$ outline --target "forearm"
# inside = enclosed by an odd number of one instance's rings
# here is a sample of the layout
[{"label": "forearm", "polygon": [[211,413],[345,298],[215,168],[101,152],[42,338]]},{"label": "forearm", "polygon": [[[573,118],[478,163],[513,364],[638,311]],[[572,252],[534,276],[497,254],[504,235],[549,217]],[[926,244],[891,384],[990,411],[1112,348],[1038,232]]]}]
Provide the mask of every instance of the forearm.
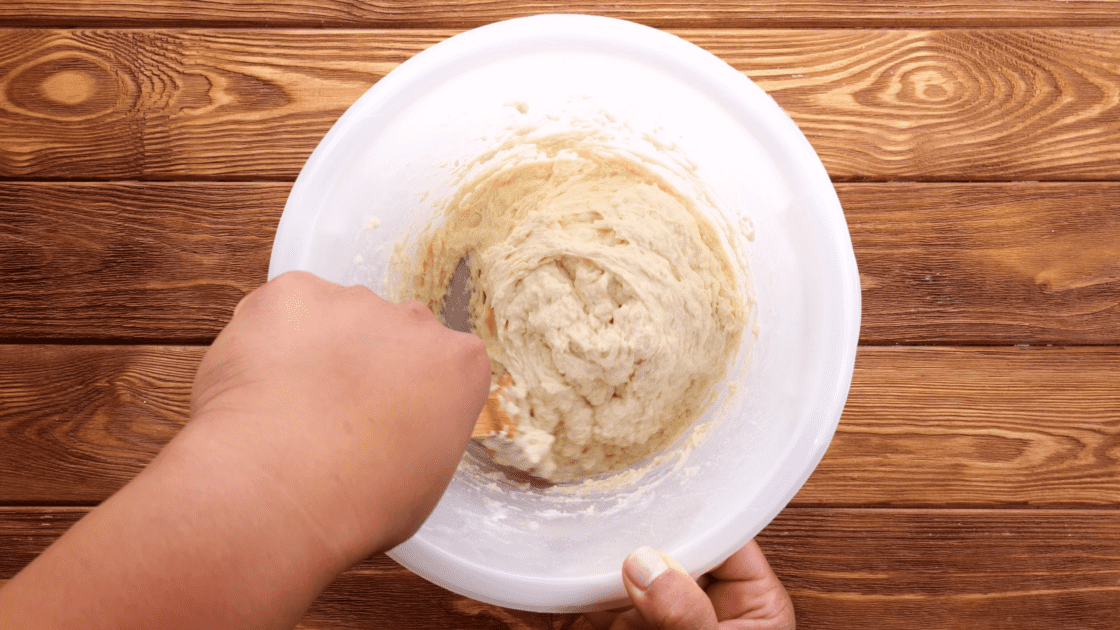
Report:
[{"label": "forearm", "polygon": [[208,438],[205,428],[188,427],[132,482],[84,518],[0,591],[0,630],[43,628],[291,628],[322,589],[351,561],[308,522],[302,506],[275,487],[264,471],[241,462],[237,453]]}]

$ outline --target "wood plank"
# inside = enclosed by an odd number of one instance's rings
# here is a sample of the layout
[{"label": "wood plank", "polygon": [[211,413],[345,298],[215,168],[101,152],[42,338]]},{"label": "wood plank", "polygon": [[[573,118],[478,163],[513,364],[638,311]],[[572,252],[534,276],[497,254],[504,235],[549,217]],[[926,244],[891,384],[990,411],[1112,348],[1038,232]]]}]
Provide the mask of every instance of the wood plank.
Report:
[{"label": "wood plank", "polygon": [[[1114,507],[1120,505],[1120,348],[865,348],[860,349],[849,399],[831,448],[793,503],[797,506],[964,507],[1021,506]],[[141,470],[187,419],[192,376],[205,349],[198,347],[0,345],[0,504],[92,504],[103,500]]]},{"label": "wood plank", "polygon": [[[384,31],[258,30],[58,30],[10,29],[0,32],[0,176],[2,178],[293,180],[319,139],[343,111],[370,86],[405,59],[454,33],[447,30]],[[1120,172],[1120,31],[1105,29],[888,30],[703,30],[673,31],[720,56],[766,89],[802,128],[835,180],[1005,181],[1010,180],[1115,180]]]},{"label": "wood plank", "polygon": [[1116,344],[1120,337],[1120,185],[1110,183],[1048,184],[1014,183],[991,185],[840,184],[836,187],[845,211],[861,277],[863,304],[861,344]]},{"label": "wood plank", "polygon": [[845,31],[777,31],[743,35],[696,31],[681,35],[720,57],[758,83],[791,116],[814,147],[833,180],[1005,181],[1010,180],[1120,180],[1120,63],[1120,30],[1011,30]]},{"label": "wood plank", "polygon": [[1029,630],[1059,627],[1098,630],[1115,627],[1120,573],[1120,530],[1116,512],[1025,510],[997,511],[808,510],[786,511],[760,535],[760,542],[795,603],[799,627],[825,629],[873,627],[882,630],[910,630],[918,619],[922,628],[976,628]]},{"label": "wood plank", "polygon": [[[1115,622],[1116,602],[1120,594],[1120,527],[1115,510],[898,510],[787,508],[757,538],[794,601],[800,627],[844,630],[867,627],[908,630],[918,618],[926,629],[974,627],[1021,630],[1065,628],[1112,630]],[[309,629],[341,627],[588,628],[577,616],[523,613],[478,603],[433,586],[379,554],[345,573],[317,600],[300,627]],[[10,577],[85,512],[81,509],[68,508],[0,508],[0,579]]]},{"label": "wood plank", "polygon": [[876,506],[1120,506],[1120,348],[863,348],[859,350],[852,385],[838,431],[824,459],[793,502],[797,505]]},{"label": "wood plank", "polygon": [[380,33],[347,33],[312,31],[189,31],[117,30],[48,31],[22,29],[0,31],[0,94],[10,95],[0,101],[0,176],[93,179],[181,179],[186,178],[291,180],[337,117],[375,82],[413,54],[452,34],[448,32]]},{"label": "wood plank", "polygon": [[1120,24],[1120,5],[1114,0],[1070,0],[1059,3],[1043,0],[1006,0],[996,3],[979,0],[912,0],[884,3],[873,0],[834,1],[830,2],[745,0],[726,1],[679,0],[670,4],[650,1],[604,4],[588,0],[578,0],[562,4],[541,0],[496,3],[477,0],[452,0],[436,3],[425,0],[398,0],[389,3],[360,0],[290,0],[285,2],[164,0],[148,3],[130,1],[42,0],[35,2],[9,2],[0,6],[0,25],[9,26],[224,26],[251,26],[328,28],[413,27],[466,27],[539,13],[585,13],[627,19],[658,27],[774,27],[1025,26],[1114,26]]},{"label": "wood plank", "polygon": [[[787,508],[757,538],[795,605],[798,627],[819,630],[849,630],[856,627],[883,630],[942,629],[981,628],[992,630],[1048,630],[1052,628],[1103,630],[1115,628],[1120,575],[1120,529],[1115,511],[988,510],[834,510]],[[588,626],[571,619],[569,627],[587,630]]]},{"label": "wood plank", "polygon": [[108,497],[139,472],[179,430],[189,416],[189,400],[193,377],[205,348],[192,347],[98,346],[0,346],[0,503],[94,504]]},{"label": "wood plank", "polygon": [[290,185],[212,183],[202,186],[191,184],[0,184],[0,221],[5,227],[0,240],[0,338],[173,340],[180,343],[209,343],[224,326],[240,298],[265,281],[272,240]]},{"label": "wood plank", "polygon": [[10,579],[71,527],[75,523],[90,510],[90,508],[46,507],[8,508],[0,507],[0,579]]},{"label": "wood plank", "polygon": [[[898,184],[838,184],[863,283],[862,344],[1120,344],[1120,183]],[[37,183],[0,183],[0,304],[0,340],[125,340],[155,343],[207,344],[223,327],[240,297],[265,281],[272,240],[291,184],[285,183]]]}]

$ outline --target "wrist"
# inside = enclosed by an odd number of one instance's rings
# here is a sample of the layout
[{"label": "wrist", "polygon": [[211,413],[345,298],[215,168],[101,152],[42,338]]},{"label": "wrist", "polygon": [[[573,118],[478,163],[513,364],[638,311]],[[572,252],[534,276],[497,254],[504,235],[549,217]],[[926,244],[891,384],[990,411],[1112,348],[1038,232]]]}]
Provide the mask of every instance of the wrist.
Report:
[{"label": "wrist", "polygon": [[371,512],[380,518],[386,513],[376,509],[376,499],[357,495],[352,482],[355,472],[347,463],[354,459],[320,433],[293,428],[293,423],[277,418],[257,418],[250,414],[226,411],[202,414],[192,420],[168,447],[202,462],[219,483],[228,483],[232,477],[238,478],[242,507],[269,514],[290,531],[298,533],[306,548],[329,560],[330,570],[337,574],[373,553],[385,549],[389,525],[370,521]]}]

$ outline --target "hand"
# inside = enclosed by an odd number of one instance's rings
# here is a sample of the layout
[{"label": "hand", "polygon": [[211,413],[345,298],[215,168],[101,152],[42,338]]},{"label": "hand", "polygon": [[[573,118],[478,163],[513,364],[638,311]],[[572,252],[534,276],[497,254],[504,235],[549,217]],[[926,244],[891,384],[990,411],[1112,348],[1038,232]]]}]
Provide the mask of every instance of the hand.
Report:
[{"label": "hand", "polygon": [[302,271],[282,275],[243,298],[230,322],[210,348],[197,372],[192,397],[192,425],[210,431],[209,449],[216,439],[280,486],[279,492],[291,496],[325,535],[339,542],[354,561],[402,542],[418,529],[439,500],[467,445],[471,430],[488,393],[491,373],[484,346],[477,337],[448,330],[419,301],[400,305],[383,300],[364,287],[339,287]]},{"label": "hand", "polygon": [[397,545],[413,533],[433,509],[455,469],[489,389],[489,365],[481,340],[445,329],[423,304],[390,304],[364,288],[343,288],[305,273],[287,273],[245,297],[200,364],[194,384],[191,421],[138,476],[88,514],[0,590],[0,630],[144,628],[159,629],[292,628],[314,599],[339,573],[371,553]]},{"label": "hand", "polygon": [[665,630],[795,630],[794,608],[787,593],[769,566],[757,544],[752,540],[721,565],[695,581],[672,559],[647,547],[637,550],[626,559],[623,566],[623,582],[635,608],[624,612],[602,612],[586,614],[587,621],[597,630],[642,630],[655,628]]}]

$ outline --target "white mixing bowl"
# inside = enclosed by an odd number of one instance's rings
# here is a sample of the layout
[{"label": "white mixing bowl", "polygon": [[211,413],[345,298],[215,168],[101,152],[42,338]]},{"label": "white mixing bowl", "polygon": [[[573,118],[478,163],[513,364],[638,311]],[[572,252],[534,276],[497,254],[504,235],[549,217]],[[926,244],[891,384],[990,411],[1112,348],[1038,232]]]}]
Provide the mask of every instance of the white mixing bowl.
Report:
[{"label": "white mixing bowl", "polygon": [[747,216],[755,229],[754,242],[742,242],[752,278],[739,280],[756,295],[759,335],[750,357],[745,349],[738,358],[751,364],[737,379],[737,393],[712,406],[703,420],[719,421],[682,466],[662,466],[639,484],[564,499],[538,490],[521,490],[462,469],[421,531],[389,554],[410,570],[461,595],[506,607],[556,612],[604,609],[626,603],[619,570],[627,553],[645,544],[670,554],[695,576],[712,569],[757,533],[791,500],[821,459],[837,426],[852,376],[860,321],[860,286],[843,210],[820,160],[797,127],[761,89],[718,58],[674,36],[625,21],[585,16],[549,16],[510,20],[463,33],[418,54],[376,84],[345,113],[317,147],[295,183],[277,232],[268,277],[299,268],[343,284],[364,283],[379,293],[392,246],[407,230],[430,218],[434,202],[453,189],[453,165],[485,149],[491,131],[510,127],[524,106],[535,112],[580,98],[636,125],[657,125],[674,138],[731,217]]}]

